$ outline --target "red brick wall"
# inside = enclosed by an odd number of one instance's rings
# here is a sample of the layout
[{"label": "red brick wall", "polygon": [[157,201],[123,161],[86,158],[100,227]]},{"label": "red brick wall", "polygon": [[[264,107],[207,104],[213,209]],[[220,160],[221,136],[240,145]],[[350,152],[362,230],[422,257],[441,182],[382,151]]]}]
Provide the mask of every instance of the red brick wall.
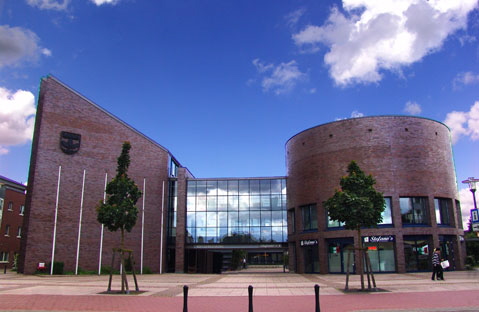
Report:
[{"label": "red brick wall", "polygon": [[[463,235],[462,228],[438,228],[435,220],[434,197],[458,198],[455,173],[449,129],[441,123],[423,118],[400,116],[383,116],[350,119],[327,124],[306,130],[291,138],[286,144],[288,179],[288,208],[296,208],[296,234],[290,237],[299,246],[300,239],[320,238],[320,254],[321,272],[327,273],[327,248],[324,240],[333,237],[356,237],[352,231],[327,231],[327,219],[322,203],[330,197],[339,186],[339,179],[346,174],[347,165],[354,159],[366,174],[372,174],[377,181],[376,189],[392,199],[394,229],[365,229],[361,235],[376,235],[387,234],[396,235],[396,252],[398,271],[405,271],[402,241],[402,235],[432,235],[434,242],[438,245],[438,235]],[[431,221],[431,227],[402,228],[401,217],[398,198],[403,196],[428,196]],[[301,214],[299,206],[316,202],[318,209],[318,233],[301,234]],[[302,272],[302,253],[298,251],[298,270]],[[454,221],[460,219],[454,207]]]},{"label": "red brick wall", "polygon": [[[83,175],[85,170],[85,183],[83,199],[82,224],[80,240],[79,268],[98,271],[101,226],[96,219],[96,206],[103,197],[106,173],[109,181],[116,175],[117,160],[124,141],[130,141],[132,147],[130,152],[131,160],[129,175],[142,191],[146,180],[145,204],[144,247],[144,265],[159,273],[160,259],[160,227],[162,215],[162,181],[167,186],[169,157],[168,151],[52,77],[42,78],[36,121],[32,152],[27,196],[25,233],[22,245],[22,256],[20,268],[24,273],[34,273],[38,262],[47,262],[51,261],[59,168],[61,166],[55,253],[54,260],[64,262],[65,271],[75,271]],[[137,223],[132,232],[126,234],[126,248],[133,249],[138,270],[140,263],[141,238],[143,197],[136,203],[140,211]],[[81,134],[81,146],[79,151],[71,156],[62,152],[59,146],[61,131]],[[105,229],[104,234],[102,261],[103,266],[111,266],[111,249],[119,245],[120,231],[112,233]],[[166,206],[164,216],[166,221]]]},{"label": "red brick wall", "polygon": [[[7,267],[12,268],[14,261],[14,255],[20,253],[20,237],[18,237],[18,228],[22,226],[22,236],[23,234],[23,222],[24,216],[20,212],[20,207],[25,205],[25,193],[6,186],[5,189],[3,212],[0,225],[0,251],[4,252],[8,252],[9,256],[8,259],[9,263]],[[9,236],[5,235],[7,224],[9,227]],[[9,210],[9,203],[12,203],[12,210]]]}]

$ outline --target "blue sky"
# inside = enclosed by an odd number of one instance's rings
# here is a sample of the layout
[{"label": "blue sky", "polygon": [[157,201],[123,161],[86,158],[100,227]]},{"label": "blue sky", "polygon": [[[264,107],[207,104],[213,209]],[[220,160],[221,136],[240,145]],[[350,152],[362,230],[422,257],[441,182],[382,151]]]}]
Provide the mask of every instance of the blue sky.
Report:
[{"label": "blue sky", "polygon": [[451,127],[454,143],[453,148],[463,211],[472,209],[472,195],[460,182],[470,176],[479,177],[478,155],[479,148],[479,13],[477,0],[403,0],[283,1],[165,0],[151,1],[129,0],[0,0],[0,174],[21,182],[27,182],[32,133],[39,83],[42,76],[51,74],[80,93],[164,146],[197,177],[236,177],[281,176],[286,174],[284,145],[289,138],[302,130],[339,119],[378,115],[416,115],[444,122]]}]

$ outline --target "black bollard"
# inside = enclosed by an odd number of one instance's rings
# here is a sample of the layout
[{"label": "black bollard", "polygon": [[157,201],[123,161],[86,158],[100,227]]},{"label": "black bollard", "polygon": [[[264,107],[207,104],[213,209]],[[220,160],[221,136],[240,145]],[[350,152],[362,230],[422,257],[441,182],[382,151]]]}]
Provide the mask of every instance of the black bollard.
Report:
[{"label": "black bollard", "polygon": [[248,312],[253,312],[253,286],[249,285],[248,289],[249,301],[249,307]]},{"label": "black bollard", "polygon": [[183,289],[184,297],[183,312],[188,312],[187,302],[188,300],[188,286],[186,285],[184,285]]},{"label": "black bollard", "polygon": [[315,291],[315,312],[320,312],[319,296],[319,292],[320,286],[316,284],[314,287]]}]

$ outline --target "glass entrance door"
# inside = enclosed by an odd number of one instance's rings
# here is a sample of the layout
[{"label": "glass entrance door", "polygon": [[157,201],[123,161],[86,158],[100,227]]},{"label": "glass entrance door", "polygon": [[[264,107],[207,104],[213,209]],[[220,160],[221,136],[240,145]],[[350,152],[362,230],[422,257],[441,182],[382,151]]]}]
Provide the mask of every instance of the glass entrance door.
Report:
[{"label": "glass entrance door", "polygon": [[329,273],[346,273],[348,258],[349,256],[349,272],[354,274],[355,270],[355,266],[354,261],[355,256],[354,247],[354,243],[353,239],[333,239],[328,241],[328,257]]}]

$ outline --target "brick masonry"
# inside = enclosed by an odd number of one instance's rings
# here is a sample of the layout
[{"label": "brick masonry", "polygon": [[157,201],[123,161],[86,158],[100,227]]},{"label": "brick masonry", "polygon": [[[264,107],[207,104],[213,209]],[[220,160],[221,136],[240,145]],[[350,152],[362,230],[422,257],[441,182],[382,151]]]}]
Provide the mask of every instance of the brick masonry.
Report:
[{"label": "brick masonry", "polygon": [[[458,237],[455,246],[458,269],[463,268],[464,250],[459,238],[463,233],[460,216],[457,212],[455,200],[458,200],[457,185],[449,130],[444,124],[424,118],[401,116],[380,116],[350,119],[326,124],[306,130],[292,137],[286,144],[288,185],[288,208],[295,211],[296,233],[290,235],[290,254],[296,254],[298,271],[302,274],[304,261],[301,249],[292,250],[303,239],[318,239],[320,268],[322,273],[328,273],[328,259],[326,238],[357,237],[352,231],[327,231],[327,216],[322,203],[334,194],[334,190],[339,188],[339,179],[346,174],[347,165],[354,159],[366,174],[372,174],[376,181],[376,189],[392,199],[393,219],[394,227],[386,229],[364,229],[361,235],[396,235],[396,263],[398,272],[405,272],[403,245],[403,235],[431,235],[435,246],[439,243],[439,235],[450,235]],[[403,227],[401,223],[401,214],[399,206],[399,198],[405,196],[428,196],[431,227]],[[453,227],[438,227],[435,218],[434,197],[449,198],[453,200]],[[316,203],[318,210],[318,231],[314,233],[302,233],[301,214],[299,206]],[[357,238],[354,245],[358,245]]]},{"label": "brick masonry", "polygon": [[[101,226],[96,219],[96,207],[104,197],[105,177],[109,181],[116,175],[117,160],[124,141],[129,141],[132,145],[129,175],[144,193],[136,205],[140,210],[137,223],[132,232],[126,234],[126,248],[133,249],[138,270],[141,260],[142,211],[144,208],[144,266],[155,272],[160,271],[160,226],[162,217],[166,218],[166,208],[162,211],[163,194],[162,186],[165,182],[165,194],[167,187],[170,153],[164,148],[52,77],[45,77],[41,82],[31,158],[26,205],[24,231],[21,250],[20,271],[28,274],[34,273],[39,262],[50,262],[52,257],[55,212],[58,198],[58,210],[55,245],[54,260],[64,262],[64,271],[75,271],[83,184],[83,177],[85,177],[78,267],[82,269],[98,270],[100,255]],[[103,237],[102,266],[111,266],[112,247],[119,247],[120,231],[111,233],[105,228]],[[65,154],[60,148],[60,134],[63,130],[81,135],[81,146],[78,152],[72,155]]]}]

